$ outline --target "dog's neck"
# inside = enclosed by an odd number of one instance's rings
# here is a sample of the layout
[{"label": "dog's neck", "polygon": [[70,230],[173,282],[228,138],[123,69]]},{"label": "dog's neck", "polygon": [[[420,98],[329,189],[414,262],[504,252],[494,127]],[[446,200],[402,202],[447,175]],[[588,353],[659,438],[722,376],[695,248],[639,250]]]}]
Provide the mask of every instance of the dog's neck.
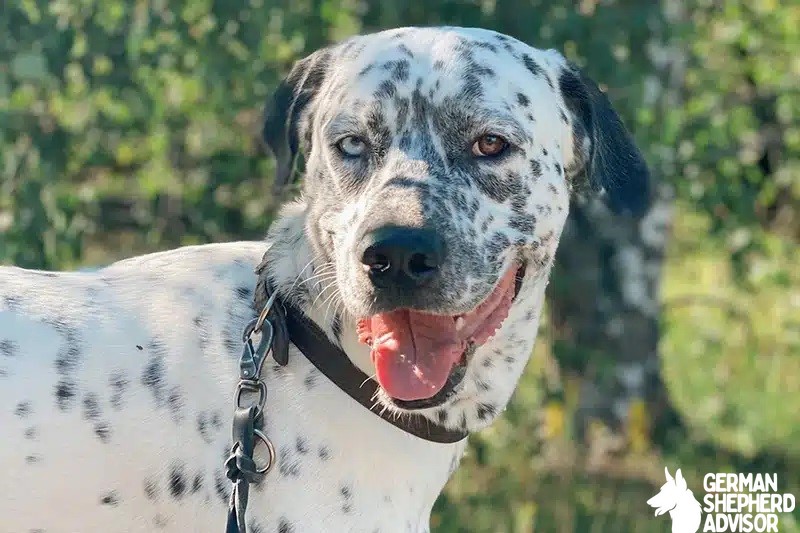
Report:
[{"label": "dog's neck", "polygon": [[[500,332],[475,351],[460,399],[442,407],[418,411],[446,427],[473,431],[487,426],[505,407],[532,351],[544,300],[544,296],[557,239],[539,249],[539,255],[533,259],[535,268],[529,268],[519,293]],[[335,294],[334,271],[321,268],[306,235],[306,205],[301,200],[285,206],[273,223],[267,238],[270,243],[261,276],[267,278],[281,298],[291,302],[313,320],[335,345],[339,346],[365,374],[372,376],[375,372],[371,362],[369,347],[358,342],[354,318],[347,314]]]},{"label": "dog's neck", "polygon": [[334,271],[320,269],[319,263],[306,236],[306,226],[305,205],[299,201],[285,205],[271,227],[267,239],[271,243],[265,259],[266,266],[261,277],[266,277],[281,299],[292,303],[316,324],[336,346],[340,347],[357,367],[368,375],[372,373],[368,347],[358,342],[353,319],[341,307],[335,293]]}]

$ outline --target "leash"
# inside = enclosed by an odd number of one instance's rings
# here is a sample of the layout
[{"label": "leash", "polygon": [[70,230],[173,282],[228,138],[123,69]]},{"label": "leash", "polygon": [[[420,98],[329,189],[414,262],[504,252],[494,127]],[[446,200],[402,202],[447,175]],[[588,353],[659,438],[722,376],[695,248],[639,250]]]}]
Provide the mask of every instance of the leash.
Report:
[{"label": "leash", "polygon": [[[259,483],[274,465],[277,459],[273,443],[258,427],[262,422],[267,399],[267,386],[261,375],[264,362],[271,356],[277,364],[284,366],[288,364],[290,340],[311,363],[340,389],[376,416],[411,435],[436,443],[455,443],[467,438],[467,430],[451,430],[421,415],[413,413],[397,416],[382,409],[376,410],[374,399],[380,385],[356,367],[342,349],[332,343],[326,334],[296,306],[277,299],[277,292],[264,280],[262,291],[266,298],[260,314],[246,325],[242,335],[243,347],[239,362],[239,377],[234,396],[234,411],[232,429],[232,447],[224,464],[226,477],[232,482],[233,488],[230,499],[225,533],[247,533],[246,518],[250,483]],[[268,451],[267,464],[259,465],[253,457],[255,449],[260,442]],[[265,266],[263,262],[256,271],[260,275]],[[256,292],[256,306],[260,303],[258,286]],[[260,335],[257,345],[253,344],[255,335]]]},{"label": "leash", "polygon": [[[288,362],[288,338],[284,320],[280,319],[275,304],[276,294],[272,294],[258,317],[250,321],[245,327],[242,335],[243,347],[239,362],[239,377],[234,396],[234,411],[232,429],[232,447],[224,465],[226,477],[233,483],[225,533],[247,533],[246,513],[249,497],[249,486],[262,480],[275,464],[276,456],[273,444],[267,436],[256,427],[262,421],[267,398],[267,386],[262,377],[262,367],[270,354],[277,363],[284,365]],[[257,442],[264,444],[268,452],[268,463],[258,466],[253,456]],[[253,342],[253,336],[260,334],[260,339],[256,347]],[[271,314],[277,318],[270,319]]]}]

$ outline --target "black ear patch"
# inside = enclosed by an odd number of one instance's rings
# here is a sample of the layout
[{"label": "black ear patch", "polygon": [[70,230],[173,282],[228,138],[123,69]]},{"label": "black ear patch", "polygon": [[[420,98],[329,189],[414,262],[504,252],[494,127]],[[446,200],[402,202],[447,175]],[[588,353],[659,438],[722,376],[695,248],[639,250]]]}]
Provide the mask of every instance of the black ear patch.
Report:
[{"label": "black ear patch", "polygon": [[[594,82],[576,67],[569,65],[560,75],[559,84],[565,103],[573,116],[573,132],[577,163],[570,167],[573,179],[578,176],[585,175],[591,188],[596,191],[605,190],[611,208],[618,213],[629,213],[637,216],[642,214],[648,209],[650,201],[650,175],[645,160],[607,97]],[[588,152],[584,151],[584,140],[589,138]]]},{"label": "black ear patch", "polygon": [[299,61],[295,64],[286,78],[280,83],[271,99],[267,104],[263,123],[262,138],[275,157],[277,165],[274,186],[276,192],[291,183],[295,160],[299,152],[301,138],[307,145],[310,141],[310,131],[308,127],[308,117],[311,113],[313,100],[323,83],[326,76],[331,53],[328,49],[323,49]]}]

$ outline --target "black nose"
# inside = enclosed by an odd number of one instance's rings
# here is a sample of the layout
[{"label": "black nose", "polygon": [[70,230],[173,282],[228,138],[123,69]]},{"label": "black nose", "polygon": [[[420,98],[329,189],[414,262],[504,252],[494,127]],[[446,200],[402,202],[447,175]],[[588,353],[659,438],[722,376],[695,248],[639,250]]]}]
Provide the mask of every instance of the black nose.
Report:
[{"label": "black nose", "polygon": [[360,260],[367,270],[371,280],[378,286],[384,287],[394,284],[410,286],[420,285],[436,276],[444,259],[444,244],[440,236],[435,232],[427,229],[390,226],[380,228],[365,235],[361,242]]}]

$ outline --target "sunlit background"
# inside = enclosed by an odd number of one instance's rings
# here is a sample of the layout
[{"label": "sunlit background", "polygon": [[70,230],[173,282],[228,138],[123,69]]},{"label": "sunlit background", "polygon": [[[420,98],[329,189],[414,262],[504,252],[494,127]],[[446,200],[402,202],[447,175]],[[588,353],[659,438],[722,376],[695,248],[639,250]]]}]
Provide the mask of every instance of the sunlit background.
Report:
[{"label": "sunlit background", "polygon": [[[578,206],[562,241],[545,321],[535,355],[507,413],[495,426],[472,438],[468,456],[437,505],[432,523],[436,532],[667,532],[668,517],[655,518],[645,502],[663,482],[663,467],[681,468],[695,494],[702,493],[702,474],[717,471],[778,473],[781,490],[800,496],[800,76],[800,4],[792,0],[580,0],[429,0],[422,2],[370,0],[2,0],[0,18],[0,263],[59,270],[101,265],[125,256],[187,244],[263,237],[275,207],[268,193],[273,167],[255,135],[264,100],[294,60],[319,47],[352,34],[405,25],[460,25],[493,28],[538,47],[556,47],[603,85],[642,148],[659,183],[655,207],[643,221],[613,218],[596,206]],[[781,532],[800,532],[800,512],[781,518]]]}]

